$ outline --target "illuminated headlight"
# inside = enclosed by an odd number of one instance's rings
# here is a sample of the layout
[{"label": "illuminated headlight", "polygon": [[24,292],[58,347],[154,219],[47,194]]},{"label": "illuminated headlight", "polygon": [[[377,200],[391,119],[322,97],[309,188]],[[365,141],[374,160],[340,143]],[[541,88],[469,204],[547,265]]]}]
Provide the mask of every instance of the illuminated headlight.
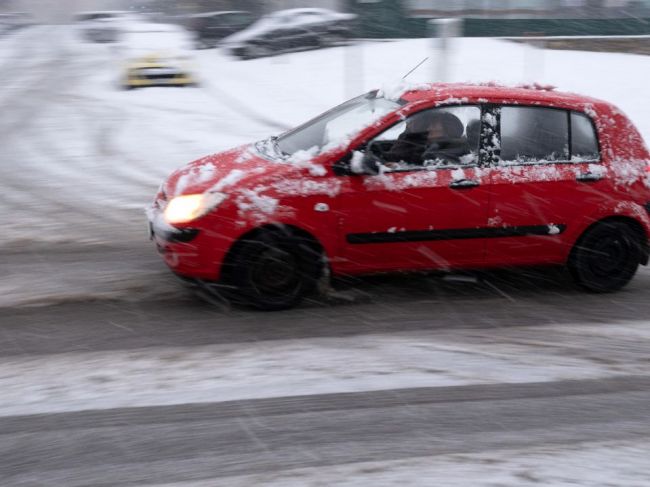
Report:
[{"label": "illuminated headlight", "polygon": [[170,200],[164,211],[164,216],[167,223],[173,224],[190,222],[204,215],[221,204],[226,198],[225,194],[217,192],[209,193],[185,195],[175,197]]}]

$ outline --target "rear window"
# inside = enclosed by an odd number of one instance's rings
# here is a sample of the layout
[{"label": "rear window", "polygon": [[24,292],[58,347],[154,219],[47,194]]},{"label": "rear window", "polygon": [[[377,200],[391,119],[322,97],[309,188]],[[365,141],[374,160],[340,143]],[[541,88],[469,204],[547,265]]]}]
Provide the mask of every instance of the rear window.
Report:
[{"label": "rear window", "polygon": [[501,108],[501,162],[516,164],[534,163],[598,161],[600,157],[597,135],[591,119],[584,114],[560,109],[536,107],[518,107],[506,106]]},{"label": "rear window", "polygon": [[581,161],[594,161],[599,160],[600,156],[597,135],[593,124],[590,118],[583,114],[575,112],[571,112],[571,152],[572,160]]},{"label": "rear window", "polygon": [[567,111],[547,108],[527,107],[503,107],[501,114],[501,160],[505,162],[514,162],[519,163],[565,161],[569,159],[569,141],[568,118]]}]

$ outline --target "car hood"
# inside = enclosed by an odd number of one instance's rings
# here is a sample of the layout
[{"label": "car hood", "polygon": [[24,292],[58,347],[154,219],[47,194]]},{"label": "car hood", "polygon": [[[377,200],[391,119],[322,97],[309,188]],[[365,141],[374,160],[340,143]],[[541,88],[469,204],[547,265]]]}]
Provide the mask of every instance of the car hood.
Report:
[{"label": "car hood", "polygon": [[185,194],[194,194],[215,191],[228,193],[243,187],[254,185],[256,180],[260,180],[276,175],[294,171],[297,167],[289,163],[281,161],[271,161],[261,156],[253,144],[250,144],[199,159],[172,173],[164,184],[163,189],[168,198]]},{"label": "car hood", "polygon": [[188,57],[179,55],[175,56],[167,53],[151,53],[151,54],[134,57],[127,60],[126,64],[129,69],[152,68],[164,68],[175,67],[182,68],[180,67],[188,68],[191,61]]}]

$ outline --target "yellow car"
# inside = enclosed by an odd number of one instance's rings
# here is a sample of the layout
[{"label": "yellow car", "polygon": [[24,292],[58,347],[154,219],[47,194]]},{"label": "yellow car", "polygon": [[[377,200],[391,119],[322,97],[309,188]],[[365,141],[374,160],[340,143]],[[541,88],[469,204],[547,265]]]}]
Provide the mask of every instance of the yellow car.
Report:
[{"label": "yellow car", "polygon": [[191,72],[185,59],[181,58],[173,58],[156,55],[151,55],[130,61],[127,65],[126,70],[126,75],[123,85],[125,89],[131,89],[143,87],[162,86],[197,86],[197,81]]}]

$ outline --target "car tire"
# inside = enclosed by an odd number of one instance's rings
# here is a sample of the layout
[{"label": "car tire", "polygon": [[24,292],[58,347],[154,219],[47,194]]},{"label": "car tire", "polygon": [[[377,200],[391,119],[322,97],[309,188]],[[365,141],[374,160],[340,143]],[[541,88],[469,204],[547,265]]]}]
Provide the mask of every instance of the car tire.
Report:
[{"label": "car tire", "polygon": [[323,35],[319,41],[319,46],[323,48],[334,47],[342,45],[345,40],[345,38],[339,34],[331,33]]},{"label": "car tire", "polygon": [[630,225],[620,221],[605,221],[596,224],[587,230],[575,245],[569,258],[568,267],[576,283],[584,289],[591,292],[600,293],[614,292],[624,287],[633,278],[642,259],[643,253],[643,245],[639,233]]},{"label": "car tire", "polygon": [[229,293],[235,302],[243,302],[261,310],[281,310],[291,308],[299,304],[306,295],[315,289],[324,269],[322,253],[311,240],[295,235],[280,227],[276,229],[265,229],[252,238],[241,241],[234,249],[228,272],[230,282],[237,291]]}]

